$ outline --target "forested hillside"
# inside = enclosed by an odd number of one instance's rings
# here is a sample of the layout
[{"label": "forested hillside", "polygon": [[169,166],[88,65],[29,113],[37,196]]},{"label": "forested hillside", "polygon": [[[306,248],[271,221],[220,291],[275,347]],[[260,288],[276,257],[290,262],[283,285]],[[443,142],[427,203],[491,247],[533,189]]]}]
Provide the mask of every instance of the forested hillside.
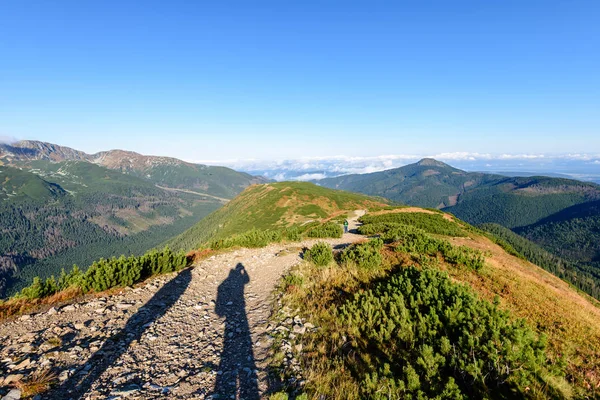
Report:
[{"label": "forested hillside", "polygon": [[367,174],[356,174],[324,179],[315,182],[326,187],[357,192],[375,196],[381,196],[405,204],[441,208],[456,204],[458,196],[470,189],[505,179],[505,177],[490,174],[465,172],[433,159],[424,159],[416,163],[395,169]]},{"label": "forested hillside", "polygon": [[24,141],[12,145],[0,144],[0,183],[0,297],[10,294],[29,283],[34,276],[47,277],[73,265],[87,266],[95,259],[123,254],[140,254],[187,229],[252,183],[264,180],[226,168],[197,165],[166,157],[152,157],[117,150],[90,155],[70,148],[36,141]]},{"label": "forested hillside", "polygon": [[86,266],[97,258],[130,253],[139,254],[181,232],[223,204],[219,200],[191,194],[165,191],[146,181],[82,161],[57,163],[39,162],[30,170],[36,173],[9,167],[0,167],[1,184],[0,199],[0,228],[3,234],[0,239],[0,295],[12,293],[20,287],[30,282],[33,276],[46,277],[59,272],[61,268],[70,267],[75,263]]},{"label": "forested hillside", "polygon": [[320,185],[386,197],[409,205],[437,207],[475,225],[491,223],[499,224],[522,235],[551,253],[586,270],[599,266],[600,248],[599,232],[600,218],[600,188],[597,184],[556,177],[530,176],[510,177],[461,171],[446,164],[430,159],[424,159],[417,163],[391,170],[369,174],[344,176],[317,181]]},{"label": "forested hillside", "polygon": [[515,229],[516,232],[546,248],[550,249],[559,256],[583,262],[600,262],[600,201],[594,201],[567,208],[550,216],[540,220],[533,224]]}]

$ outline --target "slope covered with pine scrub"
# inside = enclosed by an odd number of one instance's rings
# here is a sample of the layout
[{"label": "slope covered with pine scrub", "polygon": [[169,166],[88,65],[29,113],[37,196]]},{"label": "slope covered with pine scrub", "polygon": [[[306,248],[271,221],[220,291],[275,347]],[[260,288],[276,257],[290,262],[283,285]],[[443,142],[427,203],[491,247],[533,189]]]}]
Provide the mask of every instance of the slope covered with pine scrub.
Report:
[{"label": "slope covered with pine scrub", "polygon": [[[299,374],[285,362],[287,349],[291,347],[299,358],[305,385],[298,387],[290,379],[289,392],[304,392],[311,398],[323,395],[331,399],[386,398],[486,398],[498,399],[519,398],[594,398],[600,394],[600,310],[598,302],[579,293],[565,282],[519,257],[508,254],[504,249],[509,247],[494,237],[490,237],[450,216],[426,210],[406,208],[369,213],[360,219],[365,223],[359,230],[363,234],[379,236],[336,253],[335,261],[320,263],[310,260],[294,268],[281,282],[280,300],[284,309],[293,310],[318,328],[299,339],[283,332],[274,347],[273,362],[281,368],[283,379]],[[308,260],[328,259],[321,254],[330,249],[310,249]]]},{"label": "slope covered with pine scrub", "polygon": [[[395,169],[369,174],[343,176],[318,181],[319,185],[385,197],[402,203],[425,207],[435,207],[451,213],[475,226],[482,224],[498,224],[523,236],[581,271],[590,271],[585,280],[591,279],[596,289],[600,286],[599,273],[600,241],[598,237],[598,202],[600,198],[600,188],[597,184],[556,177],[532,176],[513,177],[464,171],[432,159],[424,159],[419,162]],[[571,280],[580,287],[591,285],[579,281]]]}]

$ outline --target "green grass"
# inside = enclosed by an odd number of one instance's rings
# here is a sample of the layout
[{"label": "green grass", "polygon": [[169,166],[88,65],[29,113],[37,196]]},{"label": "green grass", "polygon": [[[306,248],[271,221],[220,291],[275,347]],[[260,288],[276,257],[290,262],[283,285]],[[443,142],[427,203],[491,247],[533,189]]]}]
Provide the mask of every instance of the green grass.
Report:
[{"label": "green grass", "polygon": [[[351,211],[373,207],[380,207],[386,205],[380,200],[361,195],[324,188],[305,182],[283,182],[252,186],[222,208],[216,211],[179,236],[167,243],[173,248],[189,250],[205,246],[214,241],[223,240],[234,235],[239,235],[254,230],[263,230],[277,231],[293,227],[303,229],[311,221],[317,225],[341,214],[346,215]],[[317,218],[313,215],[316,209],[321,216]]]}]

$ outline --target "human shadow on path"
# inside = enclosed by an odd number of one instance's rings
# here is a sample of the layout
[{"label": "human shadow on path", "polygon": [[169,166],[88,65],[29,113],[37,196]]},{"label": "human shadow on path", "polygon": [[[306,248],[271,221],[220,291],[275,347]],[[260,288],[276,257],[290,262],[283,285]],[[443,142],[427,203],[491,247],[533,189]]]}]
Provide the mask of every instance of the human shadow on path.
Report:
[{"label": "human shadow on path", "polygon": [[[105,371],[126,352],[133,341],[138,341],[150,324],[163,316],[183,294],[192,280],[191,268],[187,268],[164,285],[146,304],[139,308],[135,314],[130,317],[124,328],[106,340],[100,349],[94,353],[86,363],[88,370],[76,371],[74,375],[48,393],[44,398],[59,399],[81,398],[101,375]],[[105,396],[110,393],[111,388],[100,388],[101,394]]]},{"label": "human shadow on path", "polygon": [[223,348],[220,363],[213,393],[213,398],[224,399],[237,398],[245,400],[255,400],[259,399],[258,381],[255,373],[256,368],[244,296],[244,286],[251,281],[243,265],[239,263],[230,271],[229,276],[219,285],[215,309],[216,314],[225,318],[225,326]]}]

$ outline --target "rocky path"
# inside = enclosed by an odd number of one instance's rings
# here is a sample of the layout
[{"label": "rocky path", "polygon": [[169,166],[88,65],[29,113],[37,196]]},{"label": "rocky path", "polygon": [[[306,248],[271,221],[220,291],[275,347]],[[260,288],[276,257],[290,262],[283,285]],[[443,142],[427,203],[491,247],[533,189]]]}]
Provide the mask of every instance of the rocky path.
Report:
[{"label": "rocky path", "polygon": [[[161,276],[136,289],[126,288],[115,294],[51,310],[0,324],[0,387],[4,387],[3,395],[13,383],[45,369],[59,369],[59,385],[39,398],[64,399],[130,398],[259,399],[269,390],[265,361],[271,340],[268,320],[272,310],[270,296],[280,278],[288,269],[301,261],[300,248],[314,244],[315,240],[287,245],[276,244],[260,249],[239,249],[204,260],[198,265],[175,274]],[[363,238],[355,233],[347,233],[342,238],[324,240],[335,246],[343,246]],[[300,335],[304,330],[301,321],[294,321],[294,328]],[[350,222],[351,232],[356,226],[356,218],[365,212],[359,212]]]}]

